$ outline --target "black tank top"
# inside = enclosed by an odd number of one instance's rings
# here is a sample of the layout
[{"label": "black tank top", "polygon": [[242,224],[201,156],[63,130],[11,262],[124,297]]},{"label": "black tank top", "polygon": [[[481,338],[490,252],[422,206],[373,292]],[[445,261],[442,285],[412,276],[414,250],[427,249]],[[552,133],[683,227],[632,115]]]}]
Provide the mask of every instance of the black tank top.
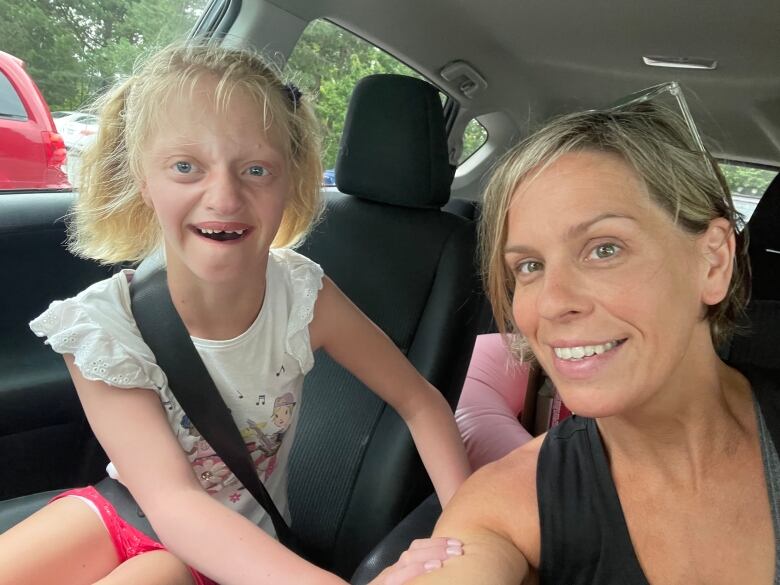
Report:
[{"label": "black tank top", "polygon": [[[573,415],[549,431],[540,450],[537,469],[537,494],[540,518],[541,550],[539,573],[540,585],[649,585],[635,554],[601,438],[595,420]],[[738,368],[748,377],[774,446],[780,445],[780,398],[778,372],[751,370],[749,375],[744,368]],[[770,488],[770,496],[773,513],[777,512],[776,492]],[[777,525],[775,537],[778,543]]]}]

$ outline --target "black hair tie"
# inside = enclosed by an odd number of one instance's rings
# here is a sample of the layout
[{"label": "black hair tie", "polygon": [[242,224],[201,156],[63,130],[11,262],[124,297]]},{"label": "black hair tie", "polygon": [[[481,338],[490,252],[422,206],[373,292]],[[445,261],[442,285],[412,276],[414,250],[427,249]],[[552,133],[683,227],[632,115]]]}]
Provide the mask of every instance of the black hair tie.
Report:
[{"label": "black hair tie", "polygon": [[283,86],[283,90],[287,98],[293,107],[295,110],[298,106],[302,97],[302,92],[294,83],[288,83]]}]

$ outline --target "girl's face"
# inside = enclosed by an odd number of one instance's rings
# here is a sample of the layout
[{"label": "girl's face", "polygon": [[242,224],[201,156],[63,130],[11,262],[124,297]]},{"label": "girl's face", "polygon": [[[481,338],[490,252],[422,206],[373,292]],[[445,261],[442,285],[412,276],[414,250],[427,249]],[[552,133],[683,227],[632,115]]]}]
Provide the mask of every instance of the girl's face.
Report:
[{"label": "girl's face", "polygon": [[244,282],[265,273],[268,251],[280,225],[290,187],[287,164],[281,142],[274,132],[265,129],[262,111],[250,97],[240,90],[234,92],[227,107],[217,107],[214,102],[216,79],[203,78],[189,97],[171,99],[164,107],[161,124],[147,145],[143,157],[144,180],[141,190],[145,202],[154,209],[163,231],[169,272],[202,281],[215,283]]},{"label": "girl's face", "polygon": [[588,151],[564,155],[534,177],[523,182],[514,193],[507,218],[506,264],[514,275],[513,318],[569,408],[581,415],[596,417],[609,416],[640,405],[663,388],[680,387],[712,351],[708,323],[703,317],[704,305],[718,303],[727,293],[734,239],[725,220],[714,220],[705,234],[693,237],[675,225],[669,215],[653,202],[645,186],[631,168],[616,155]]}]

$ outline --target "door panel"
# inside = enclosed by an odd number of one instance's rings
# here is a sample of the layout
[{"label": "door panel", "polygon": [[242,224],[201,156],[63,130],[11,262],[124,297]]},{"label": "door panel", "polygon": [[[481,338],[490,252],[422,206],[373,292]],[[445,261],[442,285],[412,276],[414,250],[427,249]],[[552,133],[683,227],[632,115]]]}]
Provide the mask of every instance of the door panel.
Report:
[{"label": "door panel", "polygon": [[64,246],[66,237],[64,220],[74,195],[65,193],[21,193],[17,194],[0,194],[0,265],[2,278],[0,288],[0,449],[7,481],[0,483],[0,500],[44,490],[93,482],[103,474],[105,459],[86,422],[63,360],[30,331],[28,322],[45,310],[51,301],[74,295],[91,283],[109,276],[112,269],[72,256]]}]

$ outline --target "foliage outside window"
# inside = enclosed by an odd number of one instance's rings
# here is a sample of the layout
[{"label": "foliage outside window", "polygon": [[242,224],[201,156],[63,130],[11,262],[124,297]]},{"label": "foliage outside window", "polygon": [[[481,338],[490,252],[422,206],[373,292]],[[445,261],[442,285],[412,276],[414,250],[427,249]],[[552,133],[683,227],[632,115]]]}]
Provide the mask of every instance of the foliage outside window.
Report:
[{"label": "foliage outside window", "polygon": [[79,110],[95,94],[114,82],[118,75],[129,73],[136,58],[151,47],[163,45],[183,37],[194,25],[208,0],[54,0],[0,0],[0,49],[25,61],[28,72],[41,90],[51,110]]},{"label": "foliage outside window", "polygon": [[472,119],[465,128],[463,139],[463,148],[457,165],[460,165],[479,149],[487,140],[488,135],[486,130],[476,119]]},{"label": "foliage outside window", "polygon": [[719,165],[727,181],[736,208],[742,214],[745,221],[749,220],[758,202],[777,173],[777,171],[763,168],[759,168],[741,164],[720,162]]},{"label": "foliage outside window", "polygon": [[293,73],[294,80],[307,93],[314,96],[316,112],[323,129],[323,168],[332,169],[335,165],[345,115],[352,90],[359,80],[369,75],[381,73],[393,73],[421,78],[416,72],[387,53],[349,32],[327,21],[317,19],[305,29],[286,65]]}]

